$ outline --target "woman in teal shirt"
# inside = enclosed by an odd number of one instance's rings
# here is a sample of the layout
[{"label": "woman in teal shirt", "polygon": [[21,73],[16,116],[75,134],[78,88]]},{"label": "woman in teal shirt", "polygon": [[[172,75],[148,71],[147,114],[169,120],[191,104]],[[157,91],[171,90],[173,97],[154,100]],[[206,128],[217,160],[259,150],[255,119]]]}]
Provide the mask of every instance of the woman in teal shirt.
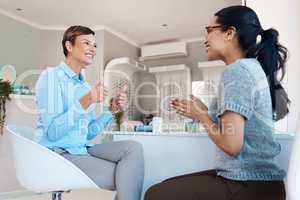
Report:
[{"label": "woman in teal shirt", "polygon": [[278,32],[273,29],[263,30],[256,14],[252,9],[244,6],[231,6],[217,12],[206,29],[207,33],[205,45],[209,60],[219,59],[224,61],[226,65],[219,84],[217,101],[213,103],[209,109],[198,99],[192,96],[191,100],[177,98],[171,102],[172,107],[181,115],[194,119],[202,123],[211,139],[217,146],[216,164],[215,169],[183,176],[172,178],[150,188],[145,195],[145,200],[227,200],[285,200],[285,191],[283,181],[285,172],[274,163],[274,157],[280,153],[280,145],[273,139],[274,127],[274,121],[282,118],[288,113],[288,99],[286,94],[277,79],[278,72],[282,69],[283,75],[287,54],[286,49],[278,43]]},{"label": "woman in teal shirt", "polygon": [[58,153],[75,164],[83,171],[101,188],[117,191],[117,200],[140,200],[143,182],[144,172],[142,147],[139,143],[132,141],[124,141],[93,145],[89,142],[94,138],[105,128],[112,118],[112,114],[120,111],[127,101],[126,91],[122,91],[117,97],[111,99],[109,109],[104,111],[100,116],[95,116],[95,103],[103,102],[107,92],[101,82],[92,87],[87,83],[81,72],[85,68],[92,63],[96,53],[95,33],[91,29],[81,26],[72,26],[65,31],[62,42],[65,57],[65,61],[53,68],[49,68],[42,72],[37,83],[36,90],[37,105],[39,114],[38,124],[38,128],[43,134],[40,143]]}]

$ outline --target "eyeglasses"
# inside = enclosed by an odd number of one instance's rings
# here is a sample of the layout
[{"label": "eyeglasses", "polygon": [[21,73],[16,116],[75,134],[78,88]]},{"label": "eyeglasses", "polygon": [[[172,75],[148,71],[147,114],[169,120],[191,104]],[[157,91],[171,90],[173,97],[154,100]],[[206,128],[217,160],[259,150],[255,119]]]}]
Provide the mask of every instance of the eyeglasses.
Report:
[{"label": "eyeglasses", "polygon": [[213,26],[207,26],[205,27],[207,34],[211,33],[214,29],[223,27],[223,25],[217,25]]}]

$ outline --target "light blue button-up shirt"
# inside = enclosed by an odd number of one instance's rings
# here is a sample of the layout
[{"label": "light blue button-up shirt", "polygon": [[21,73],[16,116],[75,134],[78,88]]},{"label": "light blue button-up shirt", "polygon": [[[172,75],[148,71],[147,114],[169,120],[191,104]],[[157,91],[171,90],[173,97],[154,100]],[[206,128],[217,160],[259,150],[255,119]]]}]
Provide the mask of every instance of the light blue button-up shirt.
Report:
[{"label": "light blue button-up shirt", "polygon": [[92,88],[85,80],[82,74],[78,75],[66,64],[63,61],[61,64],[53,68],[49,68],[42,72],[36,86],[36,98],[39,117],[37,125],[37,129],[42,132],[42,136],[40,142],[43,145],[51,149],[56,148],[62,148],[72,154],[83,155],[88,155],[86,147],[92,145],[89,141],[91,140],[105,128],[112,118],[112,113],[108,111],[103,112],[97,119],[95,112],[95,104],[93,104],[86,109],[82,107],[79,101],[81,97],[87,93]]}]

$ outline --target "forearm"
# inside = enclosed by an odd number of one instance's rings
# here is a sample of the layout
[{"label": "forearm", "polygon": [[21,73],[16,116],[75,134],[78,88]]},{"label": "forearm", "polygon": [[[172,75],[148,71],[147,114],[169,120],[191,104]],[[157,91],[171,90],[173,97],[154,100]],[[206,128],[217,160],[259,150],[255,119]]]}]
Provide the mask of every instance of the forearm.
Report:
[{"label": "forearm", "polygon": [[57,141],[58,140],[64,136],[75,126],[76,126],[76,120],[74,119],[74,115],[75,113],[73,109],[69,109],[68,111],[53,118],[53,119],[49,125],[47,131],[47,135],[49,140],[53,141]]},{"label": "forearm", "polygon": [[201,118],[201,122],[208,134],[208,135],[215,144],[223,151],[231,156],[233,156],[237,155],[239,151],[237,150],[235,140],[236,140],[235,136],[234,129],[224,129],[224,126],[222,126],[222,122],[218,124],[213,122],[208,115],[202,119]]},{"label": "forearm", "polygon": [[101,133],[103,130],[108,124],[111,121],[112,117],[112,113],[108,111],[106,111],[100,116],[96,119],[90,122],[88,126],[88,134],[87,139],[90,140],[97,136],[97,134]]},{"label": "forearm", "polygon": [[45,113],[45,117],[44,118],[50,117],[52,119],[46,120],[50,122],[49,123],[46,127],[47,127],[47,135],[50,140],[55,141],[59,140],[61,138],[70,132],[70,130],[74,128],[75,127],[80,127],[79,120],[78,120],[81,114],[85,112],[79,101],[76,101],[68,110],[63,113],[58,114],[52,117],[50,113],[49,114]]}]

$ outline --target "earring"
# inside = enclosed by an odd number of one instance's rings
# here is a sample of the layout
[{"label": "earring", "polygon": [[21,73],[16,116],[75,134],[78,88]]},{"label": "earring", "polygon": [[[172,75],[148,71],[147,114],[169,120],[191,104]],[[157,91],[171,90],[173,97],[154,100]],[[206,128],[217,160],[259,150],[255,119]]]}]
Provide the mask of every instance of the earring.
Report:
[{"label": "earring", "polygon": [[260,43],[262,39],[261,35],[258,35],[256,38],[256,44],[259,44]]}]

